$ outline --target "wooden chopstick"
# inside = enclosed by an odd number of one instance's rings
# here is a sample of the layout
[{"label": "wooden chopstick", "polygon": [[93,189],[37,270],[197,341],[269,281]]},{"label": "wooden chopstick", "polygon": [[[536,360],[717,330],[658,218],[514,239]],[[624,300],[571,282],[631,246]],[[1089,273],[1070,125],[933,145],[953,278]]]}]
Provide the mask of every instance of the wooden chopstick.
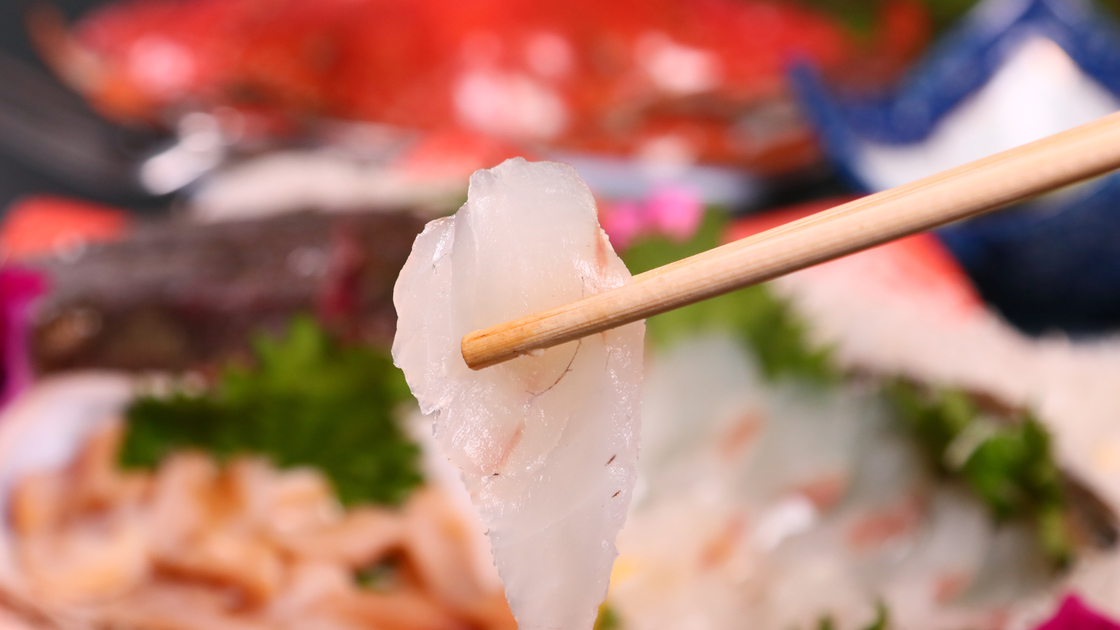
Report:
[{"label": "wooden chopstick", "polygon": [[1120,168],[1120,112],[1096,121],[893,189],[877,193],[635,276],[631,284],[463,336],[461,351],[467,365],[476,370],[500,363],[534,350],[557,345],[707,299],[909,235],[974,216]]}]

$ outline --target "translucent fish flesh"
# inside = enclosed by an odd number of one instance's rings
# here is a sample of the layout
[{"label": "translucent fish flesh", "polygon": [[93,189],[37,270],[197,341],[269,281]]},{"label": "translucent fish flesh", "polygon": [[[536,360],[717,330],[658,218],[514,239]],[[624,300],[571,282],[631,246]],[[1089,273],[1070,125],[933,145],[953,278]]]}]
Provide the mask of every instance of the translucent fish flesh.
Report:
[{"label": "translucent fish flesh", "polygon": [[459,344],[463,334],[625,284],[631,277],[598,225],[594,199],[570,166],[513,159],[471,177],[468,200],[455,216],[431,222],[417,239],[394,290],[399,320],[392,353],[425,413],[435,413],[435,437],[460,474],[487,527],[495,560],[520,629],[591,629],[606,592],[616,551],[615,539],[623,524],[634,483],[638,445],[644,324],[636,323],[474,372],[463,361]]}]

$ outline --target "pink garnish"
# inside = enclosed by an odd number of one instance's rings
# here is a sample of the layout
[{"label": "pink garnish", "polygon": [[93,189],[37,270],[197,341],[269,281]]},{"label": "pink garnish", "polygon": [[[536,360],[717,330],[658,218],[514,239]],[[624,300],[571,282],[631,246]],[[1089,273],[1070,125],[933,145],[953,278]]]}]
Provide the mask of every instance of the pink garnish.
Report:
[{"label": "pink garnish", "polygon": [[680,187],[666,187],[655,191],[645,204],[652,221],[662,234],[667,235],[680,243],[691,238],[699,227],[703,214],[703,206],[696,194]]},{"label": "pink garnish", "polygon": [[678,242],[686,241],[694,235],[700,224],[703,214],[703,205],[697,195],[685,189],[677,187],[663,187],[656,190],[643,202],[626,201],[613,204],[604,204],[601,213],[602,226],[609,236],[613,246],[620,250],[627,248],[640,236],[664,235]]},{"label": "pink garnish", "polygon": [[627,201],[609,205],[605,204],[601,205],[600,218],[602,226],[608,235],[613,246],[618,250],[626,249],[646,228],[641,207],[633,202]]},{"label": "pink garnish", "polygon": [[42,276],[29,270],[13,267],[0,268],[0,324],[2,328],[2,383],[0,387],[0,406],[6,404],[28,385],[32,378],[29,337],[30,333],[30,310],[33,300],[46,290],[46,282]]},{"label": "pink garnish", "polygon": [[1085,605],[1078,596],[1072,594],[1067,596],[1058,610],[1052,618],[1038,626],[1037,630],[1120,630],[1120,624],[1108,618]]}]

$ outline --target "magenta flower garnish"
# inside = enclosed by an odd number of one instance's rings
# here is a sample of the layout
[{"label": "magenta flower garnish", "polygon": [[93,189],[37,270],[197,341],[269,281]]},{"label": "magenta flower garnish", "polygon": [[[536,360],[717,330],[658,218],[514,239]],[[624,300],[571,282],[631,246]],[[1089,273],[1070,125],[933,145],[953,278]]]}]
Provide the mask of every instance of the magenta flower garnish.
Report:
[{"label": "magenta flower garnish", "polygon": [[0,406],[7,403],[29,385],[32,378],[30,350],[30,314],[33,300],[46,290],[46,281],[40,274],[24,269],[9,266],[0,268],[0,328],[2,332],[0,351],[2,351],[2,371],[0,377]]},{"label": "magenta flower garnish", "polygon": [[1120,630],[1120,624],[1095,611],[1083,603],[1079,597],[1071,594],[1066,597],[1058,610],[1052,618],[1038,626],[1037,630]]},{"label": "magenta flower garnish", "polygon": [[624,250],[639,237],[657,235],[666,236],[679,242],[686,241],[694,235],[703,217],[703,205],[697,195],[685,189],[677,187],[664,187],[656,190],[646,199],[641,202],[627,201],[611,204],[604,204],[600,217],[603,228],[607,233],[616,250]]}]

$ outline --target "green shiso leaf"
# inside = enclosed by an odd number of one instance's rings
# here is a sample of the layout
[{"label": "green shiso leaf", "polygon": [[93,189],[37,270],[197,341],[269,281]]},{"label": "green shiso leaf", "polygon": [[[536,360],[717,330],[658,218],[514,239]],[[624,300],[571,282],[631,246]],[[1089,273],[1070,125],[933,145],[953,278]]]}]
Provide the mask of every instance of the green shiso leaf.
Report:
[{"label": "green shiso leaf", "polygon": [[141,397],[126,410],[127,429],[119,460],[124,467],[152,468],[175,449],[190,448],[204,450],[223,460],[238,454],[263,454],[279,467],[312,466],[325,473],[343,504],[369,503],[398,504],[421,482],[419,446],[407,437],[394,416],[401,403],[411,399],[402,375],[385,353],[366,347],[338,347],[311,318],[296,318],[284,338],[259,337],[254,345],[255,363],[251,368],[228,366],[212,391],[202,396],[175,395],[169,398]]}]

